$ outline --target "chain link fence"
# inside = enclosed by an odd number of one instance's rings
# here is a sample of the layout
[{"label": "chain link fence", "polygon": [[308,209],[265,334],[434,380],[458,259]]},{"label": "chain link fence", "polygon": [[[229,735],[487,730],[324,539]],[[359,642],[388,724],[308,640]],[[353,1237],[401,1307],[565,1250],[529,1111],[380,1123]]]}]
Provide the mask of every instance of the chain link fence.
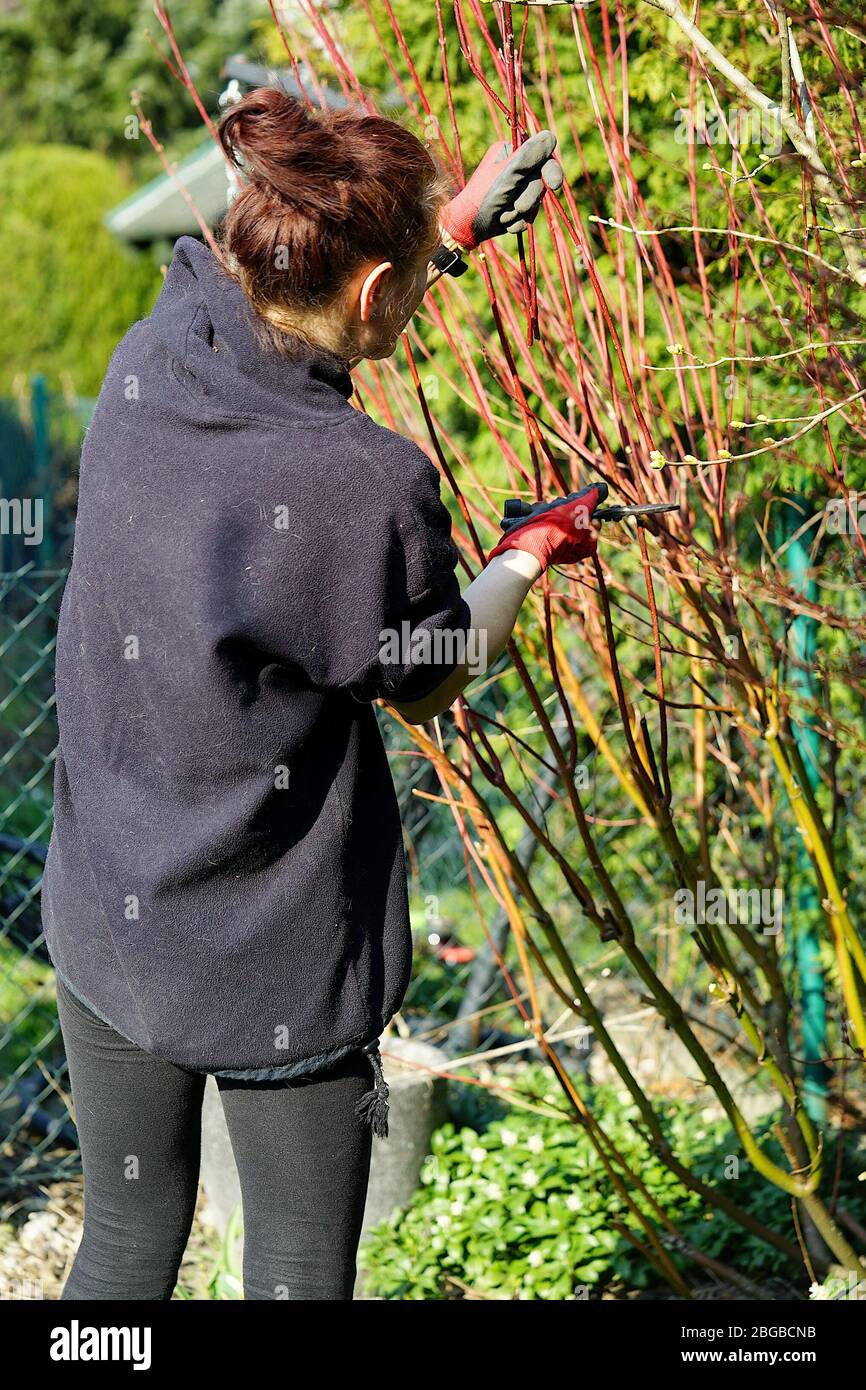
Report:
[{"label": "chain link fence", "polygon": [[[58,616],[66,571],[29,564],[0,575],[0,1206],[25,1189],[77,1170],[78,1154],[67,1102],[66,1065],[55,1005],[53,974],[41,930],[39,888],[52,822],[52,786],[57,732],[53,686],[53,668]],[[416,958],[414,975],[400,1018],[404,1027],[471,1046],[475,1034],[458,1028],[464,998],[476,1009],[497,995],[500,974],[486,946],[477,951],[461,939],[461,924],[474,916],[468,892],[463,852],[449,809],[414,792],[437,794],[440,786],[427,761],[415,754],[403,728],[384,713],[381,722],[392,760],[405,831]]]},{"label": "chain link fence", "polygon": [[[54,1001],[53,978],[40,927],[39,889],[52,818],[52,782],[56,733],[52,670],[60,598],[65,571],[42,571],[31,565],[0,576],[0,980],[0,1181],[5,1187],[13,1178],[40,1181],[47,1164],[52,1170],[74,1161],[74,1138],[63,1096],[65,1061]],[[57,1149],[68,1151],[58,1159]]]}]

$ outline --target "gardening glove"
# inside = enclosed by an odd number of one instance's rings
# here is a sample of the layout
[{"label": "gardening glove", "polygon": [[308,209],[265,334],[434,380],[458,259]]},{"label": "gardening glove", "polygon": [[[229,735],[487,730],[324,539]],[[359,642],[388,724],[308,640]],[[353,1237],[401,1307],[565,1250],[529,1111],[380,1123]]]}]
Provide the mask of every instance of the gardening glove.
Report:
[{"label": "gardening glove", "polygon": [[574,563],[595,554],[597,537],[590,524],[595,509],[608,495],[608,485],[601,480],[563,498],[536,504],[527,516],[503,522],[504,537],[490,553],[488,560],[509,550],[519,549],[533,555],[545,571],[550,565]]},{"label": "gardening glove", "polygon": [[563,171],[552,155],[556,145],[556,137],[551,131],[543,130],[528,139],[514,152],[506,141],[497,141],[488,150],[465,186],[442,210],[439,224],[461,249],[471,250],[487,239],[509,232],[522,232],[534,220],[546,189],[557,190],[563,185]]}]

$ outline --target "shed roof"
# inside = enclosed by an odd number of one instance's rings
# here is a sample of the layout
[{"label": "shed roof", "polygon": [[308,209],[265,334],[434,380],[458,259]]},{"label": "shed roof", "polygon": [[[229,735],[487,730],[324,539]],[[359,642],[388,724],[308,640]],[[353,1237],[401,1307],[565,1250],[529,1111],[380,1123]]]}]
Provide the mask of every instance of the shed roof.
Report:
[{"label": "shed roof", "polygon": [[212,139],[208,139],[177,165],[175,175],[161,174],[139,189],[107,214],[105,220],[109,229],[123,239],[134,242],[146,242],[164,239],[173,240],[183,234],[200,233],[200,227],[178,184],[182,183],[195,206],[209,225],[213,225],[226,210],[228,198],[227,166],[224,156]]}]

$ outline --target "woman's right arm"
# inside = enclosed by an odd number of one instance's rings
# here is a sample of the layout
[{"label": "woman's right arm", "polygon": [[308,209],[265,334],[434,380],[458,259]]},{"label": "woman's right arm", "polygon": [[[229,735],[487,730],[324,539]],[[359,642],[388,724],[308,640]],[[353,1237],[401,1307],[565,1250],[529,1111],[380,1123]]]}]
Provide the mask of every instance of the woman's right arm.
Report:
[{"label": "woman's right arm", "polygon": [[532,585],[542,572],[541,563],[532,555],[515,550],[494,557],[462,594],[471,614],[471,633],[475,635],[471,647],[483,655],[482,669],[475,663],[462,662],[427,698],[411,703],[388,702],[405,721],[411,724],[422,724],[444,712],[467,686],[493,664],[508,642],[520,609]]},{"label": "woman's right arm", "polygon": [[426,698],[413,702],[387,701],[407,723],[421,724],[446,711],[469,683],[490,668],[507,644],[522,604],[531,586],[550,565],[575,563],[594,554],[599,526],[591,521],[595,508],[607,496],[607,486],[602,482],[585,488],[566,499],[557,500],[538,513],[513,525],[492,553],[487,565],[462,595],[471,613],[470,633],[476,636],[471,648],[482,660],[461,663]]}]

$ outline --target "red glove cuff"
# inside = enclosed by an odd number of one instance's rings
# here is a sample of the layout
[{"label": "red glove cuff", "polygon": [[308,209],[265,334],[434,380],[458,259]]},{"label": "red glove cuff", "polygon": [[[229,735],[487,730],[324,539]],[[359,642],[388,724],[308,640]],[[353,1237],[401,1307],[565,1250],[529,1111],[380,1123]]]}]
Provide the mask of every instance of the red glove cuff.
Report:
[{"label": "red glove cuff", "polygon": [[474,226],[474,220],[489,190],[504,169],[508,156],[507,149],[503,155],[504,142],[498,140],[488,149],[467,183],[459,193],[440,210],[440,225],[464,250],[472,250],[480,243]]},{"label": "red glove cuff", "polygon": [[458,245],[461,249],[469,251],[478,245],[471,226],[479,203],[472,196],[465,197],[465,189],[442,208],[440,214],[440,225]]}]

